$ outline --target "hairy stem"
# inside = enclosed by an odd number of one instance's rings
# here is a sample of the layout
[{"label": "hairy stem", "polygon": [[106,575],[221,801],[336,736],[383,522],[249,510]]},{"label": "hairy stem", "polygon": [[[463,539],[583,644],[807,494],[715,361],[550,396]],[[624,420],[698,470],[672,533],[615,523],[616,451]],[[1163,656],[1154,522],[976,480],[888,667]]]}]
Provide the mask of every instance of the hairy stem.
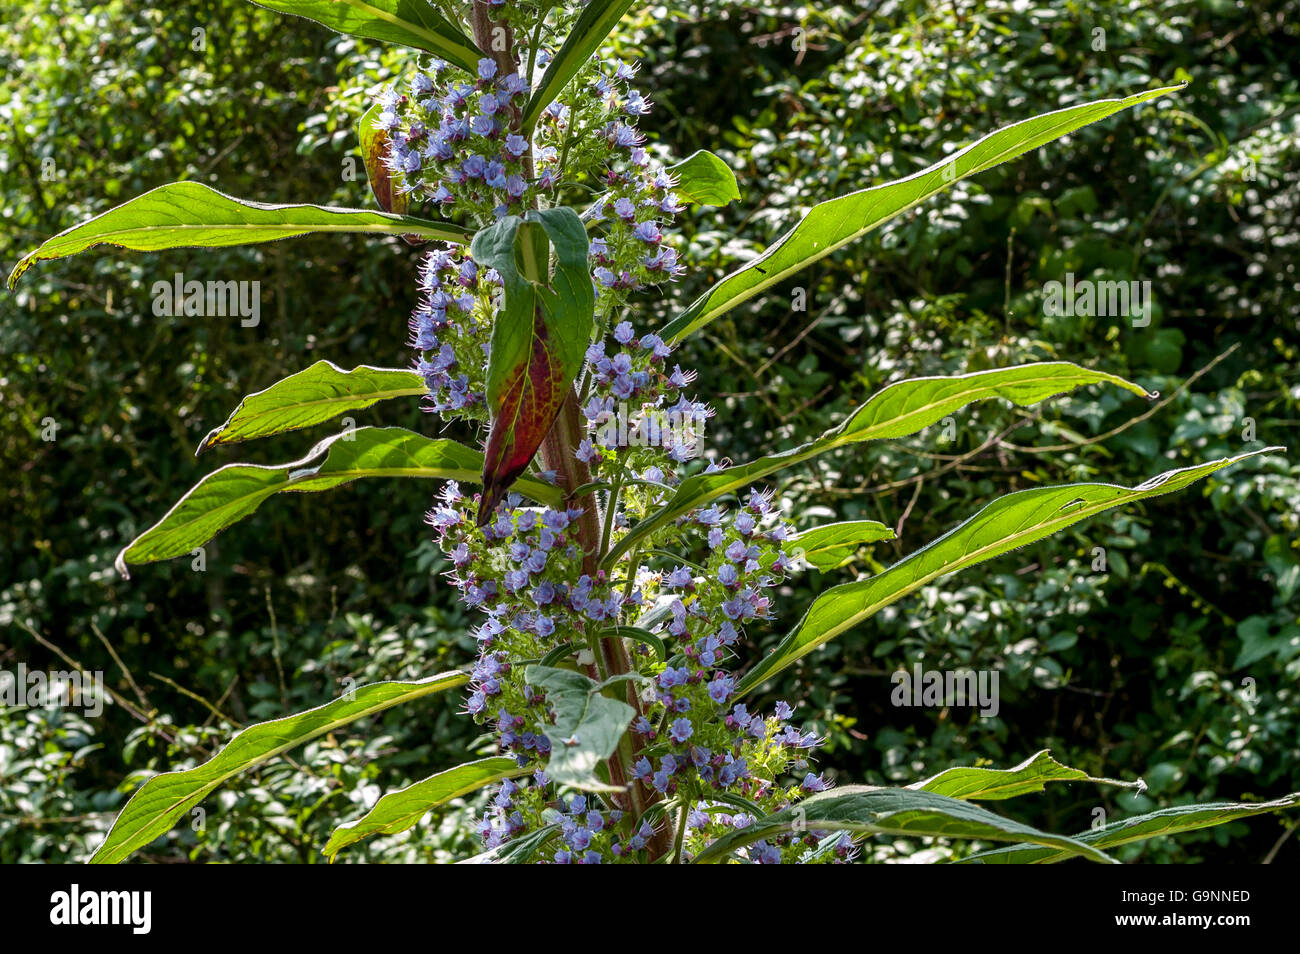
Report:
[{"label": "hairy stem", "polygon": [[[579,496],[573,492],[592,482],[589,469],[574,453],[583,436],[577,393],[572,387],[539,450],[542,468],[555,472],[558,485],[565,494],[565,506],[582,509],[575,526],[584,572],[597,582],[601,579],[601,528],[599,506],[593,490]],[[491,20],[488,0],[473,0],[471,21],[476,45],[495,62],[501,75],[518,73],[512,32],[507,24]],[[639,747],[638,740],[632,735],[630,747],[621,746],[608,761],[610,783],[626,792],[619,805],[638,819],[656,798],[641,782],[629,779],[629,767]],[[592,665],[591,669],[607,678],[629,673],[632,667],[621,638],[598,639],[600,666]],[[671,833],[656,833],[647,846],[652,862],[670,850]],[[626,687],[627,700],[638,716],[643,715],[643,708],[634,684],[630,680]],[[531,179],[533,172],[531,149],[524,156],[526,176]],[[522,119],[519,109],[514,109],[510,124],[517,133]]]}]

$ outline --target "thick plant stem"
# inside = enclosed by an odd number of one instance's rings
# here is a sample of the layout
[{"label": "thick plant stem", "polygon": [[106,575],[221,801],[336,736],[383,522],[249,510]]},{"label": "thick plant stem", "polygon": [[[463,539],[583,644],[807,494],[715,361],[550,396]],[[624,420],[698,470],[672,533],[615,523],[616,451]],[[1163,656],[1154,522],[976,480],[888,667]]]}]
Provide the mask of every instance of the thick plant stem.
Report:
[{"label": "thick plant stem", "polygon": [[[555,472],[558,486],[564,491],[566,507],[580,508],[582,512],[576,523],[576,532],[583,557],[582,570],[594,581],[601,580],[601,517],[595,493],[590,491],[578,498],[572,492],[592,482],[589,469],[574,453],[583,436],[577,393],[572,388],[538,452],[543,469]],[[476,44],[484,54],[496,63],[500,76],[518,73],[512,31],[506,23],[492,20],[488,0],[472,0],[471,23]],[[636,737],[630,736],[630,745],[621,745],[608,761],[610,783],[626,793],[616,799],[637,820],[656,799],[655,793],[638,780],[629,779],[629,768],[639,747]],[[603,672],[611,677],[629,673],[632,667],[622,640],[618,638],[598,639]],[[647,848],[652,862],[672,849],[672,833],[669,825],[648,842]],[[629,681],[626,688],[627,700],[638,717],[644,714],[642,703],[633,683]],[[511,125],[517,133],[522,119],[519,109],[513,109]],[[532,177],[532,157],[530,149],[524,156],[526,176]]]}]

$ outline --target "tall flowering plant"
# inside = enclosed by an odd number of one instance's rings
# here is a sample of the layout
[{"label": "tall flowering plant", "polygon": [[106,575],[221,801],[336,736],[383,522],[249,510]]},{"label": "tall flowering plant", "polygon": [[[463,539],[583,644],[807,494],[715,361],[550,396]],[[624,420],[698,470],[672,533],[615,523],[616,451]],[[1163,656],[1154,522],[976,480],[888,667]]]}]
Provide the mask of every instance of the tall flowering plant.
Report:
[{"label": "tall flowering plant", "polygon": [[1167,472],[1133,488],[1086,483],[1011,493],[882,573],[825,590],[773,652],[756,661],[746,647],[773,616],[774,587],[808,565],[831,568],[857,546],[893,535],[876,521],[835,522],[797,534],[775,508],[763,478],[841,446],[914,434],[969,404],[997,398],[1025,406],[1082,386],[1103,385],[1150,397],[1138,384],[1062,361],[896,383],[872,397],[835,428],[792,450],[724,468],[702,452],[711,409],[674,349],[707,323],[951,184],[1083,126],[1174,91],[1164,88],[1067,108],[998,130],[918,174],[817,205],[768,251],[725,277],[662,329],[644,327],[637,301],[683,274],[672,223],[689,205],[720,205],[741,198],[732,170],[707,151],[669,165],[640,129],[654,102],[638,85],[637,64],[602,55],[603,44],[631,1],[465,0],[459,7],[408,0],[261,0],[264,6],[418,51],[404,84],[381,92],[358,130],[379,211],[243,202],[191,182],[164,186],[49,240],[15,267],[11,285],[30,264],[106,243],[140,250],[267,241],[327,230],[399,235],[422,247],[412,278],[419,302],[409,320],[410,369],[340,368],[324,361],[247,398],[199,449],[317,424],[388,397],[418,396],[435,423],[458,419],[482,432],[482,449],[397,428],[349,428],[283,468],[233,464],[211,473],[120,554],[119,568],[184,555],[279,491],[319,492],[360,477],[417,476],[443,480],[426,518],[451,567],[446,580],[476,614],[477,659],[466,670],[360,687],[317,709],[246,729],[207,764],[150,779],[130,800],[92,860],[117,862],[160,835],[226,778],[348,722],[441,690],[463,692],[465,713],[495,733],[495,752],[385,795],[361,818],[342,823],[323,850],[330,858],[367,835],[405,830],[434,806],[494,785],[478,827],[483,861],[836,863],[855,859],[855,838],[899,833],[1006,844],[964,855],[985,862],[1110,860],[1105,848],[1155,834],[1196,828],[1293,805],[1296,795],[1270,802],[1176,807],[1068,837],[1036,830],[979,804],[1070,780],[1138,785],[1090,777],[1041,753],[1008,770],[955,768],[903,788],[832,787],[817,766],[818,740],[787,703],[753,694],[774,674],[928,582],[1041,538],[1104,510],[1182,488],[1243,457]]}]

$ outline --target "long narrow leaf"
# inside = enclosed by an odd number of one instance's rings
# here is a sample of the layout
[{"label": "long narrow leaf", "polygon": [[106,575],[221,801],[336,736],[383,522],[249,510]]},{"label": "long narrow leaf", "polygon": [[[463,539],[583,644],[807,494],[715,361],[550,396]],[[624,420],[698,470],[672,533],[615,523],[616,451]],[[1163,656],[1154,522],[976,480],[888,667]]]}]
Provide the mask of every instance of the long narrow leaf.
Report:
[{"label": "long narrow leaf", "polygon": [[1106,778],[1095,778],[1080,770],[1066,766],[1052,758],[1048,750],[1042,750],[1018,765],[1004,770],[981,767],[957,767],[946,770],[928,779],[906,786],[910,789],[926,791],[964,800],[1002,800],[1029,793],[1042,791],[1047,783],[1081,781],[1135,788],[1140,786],[1141,782],[1127,782]]},{"label": "long narrow leaf", "polygon": [[531,131],[545,108],[557,97],[574,75],[596,51],[632,4],[633,0],[589,0],[560,50],[553,58],[527,105],[522,122],[525,136]]},{"label": "long narrow leaf", "polygon": [[895,538],[894,531],[877,521],[862,520],[841,522],[824,525],[801,532],[792,542],[793,552],[799,560],[823,571],[834,569],[850,559],[861,545]]},{"label": "long narrow leaf", "polygon": [[181,816],[228,779],[308,741],[361,718],[422,697],[466,684],[470,676],[454,670],[418,681],[377,683],[363,686],[325,705],[288,717],[254,725],[240,731],[214,758],[190,770],[160,774],[148,780],[127,802],[102,843],[91,858],[91,863],[118,863],[169,830]]},{"label": "long narrow leaf", "polygon": [[1024,407],[1089,383],[1110,383],[1145,397],[1151,397],[1143,388],[1115,375],[1086,369],[1067,362],[1047,362],[954,376],[920,378],[901,381],[883,389],[854,411],[844,422],[810,443],[739,466],[686,478],[665,506],[637,524],[612,547],[604,562],[608,568],[636,542],[688,512],[726,494],[736,492],[767,475],[808,460],[832,449],[873,440],[900,438],[917,432],[966,405],[999,397]]},{"label": "long narrow leaf", "polygon": [[1152,90],[1119,99],[1104,100],[1053,111],[1000,129],[921,171],[899,180],[855,192],[815,205],[801,221],[757,258],[728,275],[664,328],[661,336],[672,344],[703,327],[727,311],[853,241],[960,180],[993,167],[1111,115],[1183,88],[1176,86]]},{"label": "long narrow leaf", "polygon": [[471,39],[439,13],[428,0],[253,0],[256,4],[277,12],[309,19],[339,33],[396,44],[432,53],[472,73],[482,55]]},{"label": "long narrow leaf", "polygon": [[161,186],[54,236],[26,255],[9,274],[8,285],[12,289],[21,275],[36,262],[67,257],[103,243],[138,251],[154,251],[182,247],[225,247],[260,243],[316,233],[369,233],[417,236],[457,243],[465,241],[470,233],[461,226],[382,212],[310,205],[276,205],[236,199],[196,182],[179,182]]},{"label": "long narrow leaf", "polygon": [[385,399],[425,395],[427,390],[420,376],[413,371],[360,366],[347,372],[325,359],[279,381],[268,388],[245,397],[225,423],[209,432],[200,445],[197,454],[218,444],[229,444],[292,431],[327,421],[347,411],[363,409]]},{"label": "long narrow leaf", "polygon": [[809,797],[784,810],[757,820],[747,827],[722,836],[696,856],[695,863],[721,863],[736,850],[760,840],[791,831],[845,831],[876,834],[1024,842],[1041,845],[1064,856],[1079,855],[1101,863],[1113,861],[1097,849],[1070,837],[1048,834],[970,803],[930,792],[908,789],[849,786]]},{"label": "long narrow leaf", "polygon": [[[214,471],[193,487],[160,521],[129,544],[117,557],[116,568],[126,577],[128,563],[139,564],[159,561],[187,554],[230,525],[253,513],[266,498],[283,491],[320,492],[364,477],[415,477],[477,482],[482,466],[482,453],[450,440],[433,439],[396,427],[390,428],[360,428],[324,439],[302,460],[282,465],[231,464]],[[559,489],[529,477],[515,483],[520,492],[551,506],[560,504]]]},{"label": "long narrow leaf", "polygon": [[[1210,803],[1171,807],[1113,822],[1099,828],[1075,835],[1075,840],[1096,848],[1109,848],[1155,837],[1211,827],[1238,819],[1300,806],[1300,793],[1293,793],[1275,800],[1257,803]],[[964,863],[1005,864],[1031,864],[1052,863],[1065,860],[1069,855],[1050,847],[1028,844],[1022,844],[983,852],[964,859]]]},{"label": "long narrow leaf", "polygon": [[1077,484],[1019,491],[994,501],[958,527],[874,577],[834,587],[818,596],[795,629],[739,683],[737,694],[747,692],[809,653],[870,616],[935,579],[1027,545],[1106,510],[1180,490],[1198,480],[1242,460],[1282,448],[1270,447],[1238,456],[1166,472],[1132,488],[1102,483]]},{"label": "long narrow leaf", "polygon": [[498,781],[530,772],[530,768],[521,768],[514,758],[493,757],[462,764],[399,790],[387,793],[361,818],[341,825],[333,832],[323,852],[332,862],[340,850],[369,836],[380,834],[390,835],[405,831],[414,826],[427,812],[456,798]]}]

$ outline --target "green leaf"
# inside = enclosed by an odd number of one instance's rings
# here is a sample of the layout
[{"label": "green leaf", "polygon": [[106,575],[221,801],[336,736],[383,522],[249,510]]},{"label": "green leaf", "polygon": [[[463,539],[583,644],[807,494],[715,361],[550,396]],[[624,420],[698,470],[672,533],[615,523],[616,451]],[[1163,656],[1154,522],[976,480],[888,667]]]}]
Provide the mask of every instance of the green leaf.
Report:
[{"label": "green leaf", "polygon": [[243,729],[212,759],[192,769],[156,775],[139,788],[123,808],[106,837],[89,861],[93,863],[117,863],[167,832],[180,817],[228,779],[308,741],[362,718],[440,691],[456,688],[469,682],[469,675],[455,670],[417,681],[375,683],[363,686],[331,702],[311,710]]},{"label": "green leaf", "polygon": [[994,398],[1003,398],[1024,407],[1078,387],[1098,383],[1110,383],[1145,397],[1152,397],[1144,389],[1115,375],[1086,369],[1067,362],[1046,362],[960,375],[911,379],[887,386],[858,408],[841,424],[809,443],[735,467],[684,479],[666,505],[634,526],[612,547],[603,564],[608,568],[638,540],[712,500],[743,489],[762,477],[808,460],[833,449],[872,440],[901,438],[919,431],[966,405]]},{"label": "green leaf", "polygon": [[421,396],[428,393],[422,380],[414,371],[360,366],[346,372],[327,360],[323,360],[243,399],[224,424],[210,431],[200,444],[196,454],[218,444],[229,444],[292,431],[321,423],[347,411],[364,409],[379,401],[398,397]]},{"label": "green leaf", "polygon": [[678,179],[674,190],[683,200],[709,206],[724,206],[741,197],[735,175],[731,169],[721,158],[706,150],[700,150],[666,170]]},{"label": "green leaf", "polygon": [[472,40],[444,17],[426,0],[253,0],[257,5],[282,13],[309,19],[339,33],[396,44],[432,53],[474,74],[481,54]]},{"label": "green leaf", "polygon": [[[588,270],[588,238],[580,217],[570,208],[558,207],[504,218],[476,234],[471,245],[473,258],[481,265],[496,269],[504,284],[504,306],[493,327],[487,367],[486,400],[492,418],[486,446],[478,522],[483,525],[513,482],[527,467],[552,426],[571,389],[573,379],[582,366],[594,325],[594,291]],[[554,247],[556,260],[554,275],[550,274],[550,248]]]},{"label": "green leaf", "polygon": [[546,107],[555,99],[576,73],[593,56],[634,0],[589,0],[560,50],[553,58],[528,103],[522,120],[523,134],[529,135]]},{"label": "green leaf", "polygon": [[[1095,848],[1105,849],[1155,837],[1211,827],[1238,819],[1295,807],[1300,801],[1300,793],[1294,793],[1275,800],[1257,803],[1211,803],[1171,807],[1113,822],[1099,828],[1079,833],[1074,839]],[[1022,844],[982,852],[965,859],[962,863],[1008,864],[1029,864],[1052,863],[1067,859],[1068,855],[1047,846]]]},{"label": "green leaf", "polygon": [[794,228],[779,239],[760,256],[723,278],[660,333],[671,344],[713,321],[722,314],[862,236],[960,180],[1017,157],[1080,128],[1121,111],[1183,88],[1175,85],[1128,96],[1065,108],[1007,126],[969,145],[930,167],[899,180],[855,192],[815,205]]},{"label": "green leaf", "polygon": [[545,692],[549,703],[555,709],[556,721],[547,734],[551,742],[551,752],[545,771],[549,778],[558,785],[567,785],[590,791],[615,791],[596,777],[597,765],[610,757],[635,713],[631,706],[601,694],[596,683],[584,675],[570,670],[531,665],[525,669],[525,682]]},{"label": "green leaf", "polygon": [[632,626],[617,626],[602,636],[612,635],[644,643],[652,647],[660,661],[667,661],[669,653],[666,646],[659,636],[645,629]]},{"label": "green leaf", "polygon": [[499,846],[459,862],[459,864],[527,864],[544,843],[560,832],[559,824],[548,824],[525,834],[518,836]]},{"label": "green leaf", "polygon": [[463,242],[470,232],[457,225],[375,211],[303,205],[277,205],[238,200],[196,182],[177,182],[159,187],[54,236],[23,258],[13,269],[7,282],[12,289],[21,275],[37,261],[62,258],[104,243],[138,251],[154,251],[183,247],[222,247],[252,244],[323,232],[348,233],[408,234],[455,243]]},{"label": "green leaf", "polygon": [[694,863],[720,863],[740,847],[790,831],[847,831],[860,833],[1025,842],[1042,845],[1065,856],[1080,855],[1099,862],[1113,861],[1098,849],[1067,837],[1044,833],[1016,821],[998,815],[972,803],[929,792],[907,789],[848,786],[811,796],[786,809],[760,819],[745,828],[724,835],[700,852]]},{"label": "green leaf", "polygon": [[798,559],[822,571],[832,570],[842,565],[852,557],[861,545],[895,538],[894,531],[877,521],[861,520],[828,524],[802,532],[792,541],[793,551]]},{"label": "green leaf", "polygon": [[740,682],[737,694],[747,692],[809,653],[894,602],[938,578],[1030,544],[1089,517],[1114,508],[1179,490],[1204,477],[1247,458],[1281,449],[1272,447],[1237,456],[1165,472],[1133,488],[1101,483],[1076,484],[1019,491],[994,501],[956,528],[876,576],[831,588],[818,596],[796,628]]},{"label": "green leaf", "polygon": [[[225,528],[254,512],[266,498],[283,491],[321,492],[362,477],[415,477],[477,482],[482,460],[481,453],[450,440],[429,438],[401,428],[366,428],[348,431],[321,441],[301,460],[281,465],[230,464],[209,474],[184,495],[159,522],[139,536],[117,556],[116,567],[126,577],[128,563],[143,564],[188,554]],[[561,501],[559,489],[531,478],[518,481],[519,491],[555,507]]]},{"label": "green leaf", "polygon": [[498,781],[530,772],[530,768],[521,768],[513,758],[493,757],[459,765],[399,790],[385,794],[362,818],[342,824],[334,830],[323,852],[332,861],[341,849],[370,836],[380,834],[390,835],[405,831],[414,826],[427,812],[456,798]]},{"label": "green leaf", "polygon": [[1140,787],[1140,782],[1126,782],[1105,778],[1095,778],[1080,770],[1068,767],[1056,761],[1047,750],[1043,750],[1013,768],[1002,770],[986,768],[962,767],[951,768],[923,781],[906,786],[911,789],[931,792],[963,800],[1002,800],[1029,793],[1042,791],[1048,782],[1082,781],[1136,788]]},{"label": "green leaf", "polygon": [[390,150],[390,138],[386,130],[376,125],[376,121],[383,111],[383,104],[376,103],[363,114],[358,125],[358,136],[364,164],[373,195],[382,209],[387,212],[405,215],[409,208],[409,195],[402,189],[403,179],[400,175],[395,176],[389,169],[385,160]]}]

